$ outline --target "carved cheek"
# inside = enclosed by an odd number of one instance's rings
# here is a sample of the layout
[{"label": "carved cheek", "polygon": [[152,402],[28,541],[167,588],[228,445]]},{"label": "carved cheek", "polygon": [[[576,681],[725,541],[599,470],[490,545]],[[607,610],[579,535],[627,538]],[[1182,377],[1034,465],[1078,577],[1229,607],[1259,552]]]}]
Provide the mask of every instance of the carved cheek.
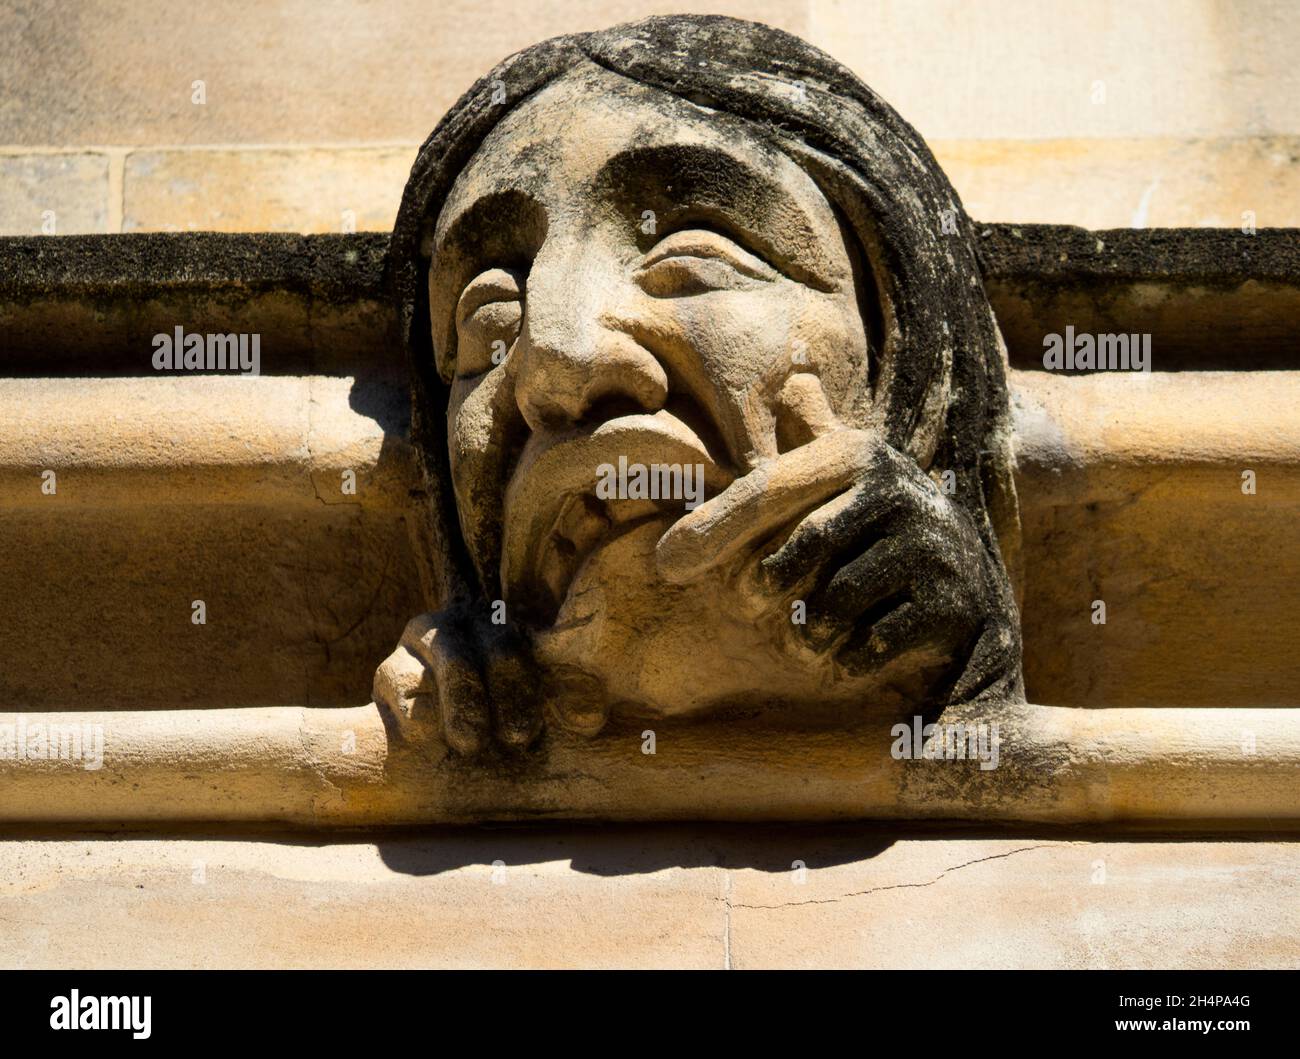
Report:
[{"label": "carved cheek", "polygon": [[739,452],[747,452],[759,459],[775,456],[783,449],[778,430],[777,396],[792,375],[808,374],[821,379],[831,405],[837,412],[851,402],[846,399],[856,385],[865,385],[866,338],[852,297],[816,292],[790,280],[768,290],[762,303],[738,308],[736,326],[720,338],[731,353],[722,387],[739,419],[735,429],[740,441]]},{"label": "carved cheek", "polygon": [[810,366],[801,370],[811,371],[819,377],[832,407],[847,424],[860,427],[866,426],[861,413],[870,406],[869,358],[874,354],[870,349],[865,326],[855,298],[846,293],[817,294],[809,305],[803,328],[807,343]]},{"label": "carved cheek", "polygon": [[715,292],[697,297],[678,299],[675,305],[677,337],[691,363],[684,368],[697,379],[731,453],[743,463],[746,456],[764,456],[776,453],[771,415],[761,395],[771,391],[774,378],[787,373],[790,357],[791,311],[798,308],[777,284],[769,284],[756,291]]},{"label": "carved cheek", "polygon": [[513,396],[513,381],[505,371],[493,371],[473,379],[458,379],[453,382],[448,405],[448,448],[455,487],[459,503],[473,502],[471,498],[484,492],[482,486],[485,481],[497,481],[503,489],[510,441],[520,420]]}]

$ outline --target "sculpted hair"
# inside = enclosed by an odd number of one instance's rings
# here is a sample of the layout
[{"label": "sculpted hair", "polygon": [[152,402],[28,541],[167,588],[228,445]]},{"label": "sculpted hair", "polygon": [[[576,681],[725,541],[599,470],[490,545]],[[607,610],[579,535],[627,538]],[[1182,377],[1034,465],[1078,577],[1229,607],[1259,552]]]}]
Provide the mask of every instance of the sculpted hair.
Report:
[{"label": "sculpted hair", "polygon": [[441,120],[419,152],[404,193],[390,249],[389,276],[412,369],[414,391],[413,432],[426,472],[430,553],[435,557],[429,590],[442,605],[468,591],[473,579],[454,516],[445,438],[446,388],[435,369],[426,284],[430,233],[455,179],[504,114],[571,69],[585,62],[752,123],[755,135],[780,148],[808,172],[845,217],[867,262],[884,340],[867,403],[875,407],[889,443],[924,467],[956,472],[956,500],[967,509],[980,533],[1009,608],[1015,609],[1005,571],[1019,568],[1019,522],[1012,475],[1005,353],[982,283],[972,228],[956,194],[919,134],[851,71],[801,40],[771,27],[717,16],[666,16],[592,33],[555,37],[508,58],[475,84]]}]

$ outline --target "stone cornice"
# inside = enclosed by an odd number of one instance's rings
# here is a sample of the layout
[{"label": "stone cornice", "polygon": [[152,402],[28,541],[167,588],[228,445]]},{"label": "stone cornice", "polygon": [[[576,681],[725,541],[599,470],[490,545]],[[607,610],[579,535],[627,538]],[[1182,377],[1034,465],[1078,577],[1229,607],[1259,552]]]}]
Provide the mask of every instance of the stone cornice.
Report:
[{"label": "stone cornice", "polygon": [[[206,315],[222,330],[259,329],[277,336],[284,356],[265,365],[269,374],[343,373],[402,366],[386,330],[391,324],[385,298],[386,233],[328,235],[179,233],[0,238],[0,335],[5,350],[0,375],[131,375],[141,372],[135,340],[172,326],[181,313],[197,329]],[[1300,367],[1300,229],[1262,229],[1252,236],[1233,229],[1090,230],[1054,225],[977,224],[985,280],[1015,367],[1034,367],[1042,356],[1041,334],[1067,318],[1078,329],[1150,331],[1160,335],[1161,357],[1154,370],[1282,370]],[[52,334],[49,325],[61,314],[73,322],[92,314],[97,326]]]}]

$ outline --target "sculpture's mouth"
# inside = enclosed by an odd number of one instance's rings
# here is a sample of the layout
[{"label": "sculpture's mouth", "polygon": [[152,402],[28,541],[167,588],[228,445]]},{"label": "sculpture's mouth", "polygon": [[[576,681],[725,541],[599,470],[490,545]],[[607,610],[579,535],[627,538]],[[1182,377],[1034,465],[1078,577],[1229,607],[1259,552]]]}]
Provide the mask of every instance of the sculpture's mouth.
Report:
[{"label": "sculpture's mouth", "polygon": [[671,412],[661,411],[654,414],[628,415],[562,434],[536,434],[527,442],[506,490],[502,550],[502,584],[507,604],[533,623],[550,624],[562,603],[572,580],[587,558],[604,542],[652,519],[675,520],[696,504],[724,489],[732,477],[716,462],[699,436]]}]

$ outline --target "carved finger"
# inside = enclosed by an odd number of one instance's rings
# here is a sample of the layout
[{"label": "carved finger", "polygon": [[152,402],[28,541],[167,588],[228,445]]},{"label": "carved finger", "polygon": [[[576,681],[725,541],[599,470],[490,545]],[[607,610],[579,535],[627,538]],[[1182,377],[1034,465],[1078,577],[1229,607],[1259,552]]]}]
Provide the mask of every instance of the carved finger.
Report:
[{"label": "carved finger", "polygon": [[778,439],[785,442],[788,449],[803,445],[816,438],[844,427],[832,408],[819,377],[808,373],[799,373],[788,378],[774,401]]},{"label": "carved finger", "polygon": [[882,536],[903,502],[895,483],[887,473],[868,474],[852,489],[813,512],[797,524],[784,543],[769,555],[757,561],[754,575],[759,585],[769,593],[787,593],[797,590],[826,570],[835,556],[861,552],[872,538]]},{"label": "carved finger", "polygon": [[414,719],[434,689],[429,671],[423,662],[404,645],[400,644],[377,668],[372,687],[372,695],[375,702],[393,713]]},{"label": "carved finger", "polygon": [[487,646],[484,666],[497,737],[507,746],[526,748],[540,732],[542,723],[542,700],[539,676],[527,653],[526,646],[518,636],[506,635],[495,640]]},{"label": "carved finger", "polygon": [[[936,626],[935,615],[911,600],[901,604],[872,625],[869,633],[851,639],[837,654],[838,659],[849,671],[860,673],[876,671],[909,655],[909,668],[943,666],[951,660],[951,652],[940,642],[944,637],[944,630]],[[921,652],[930,657],[914,657]]]},{"label": "carved finger", "polygon": [[824,647],[846,633],[854,632],[855,627],[868,628],[877,617],[882,617],[901,603],[901,595],[908,587],[915,573],[916,551],[907,540],[899,536],[889,536],[877,542],[834,574],[827,585],[808,599],[806,635],[813,647]]},{"label": "carved finger", "polygon": [[436,625],[439,616],[433,613],[422,613],[409,621],[396,648],[377,669],[372,686],[373,700],[395,714],[415,719],[419,705],[427,705],[430,697],[436,693],[431,673],[418,648],[418,641]]},{"label": "carved finger", "polygon": [[598,734],[607,723],[611,707],[610,698],[602,682],[592,675],[572,667],[564,667],[548,672],[542,691],[546,712],[564,729],[589,737]]},{"label": "carved finger", "polygon": [[406,647],[418,656],[423,654],[419,643],[444,621],[441,614],[433,612],[425,612],[411,619],[404,628],[399,644]]},{"label": "carved finger", "polygon": [[675,523],[656,545],[656,561],[660,575],[672,583],[686,583],[762,541],[803,512],[847,488],[872,464],[879,441],[866,431],[843,429],[822,435],[752,471]]},{"label": "carved finger", "polygon": [[444,740],[457,752],[467,755],[475,754],[483,748],[490,732],[488,700],[475,655],[468,641],[450,625],[432,628],[412,642],[411,646],[432,673],[436,688]]}]

